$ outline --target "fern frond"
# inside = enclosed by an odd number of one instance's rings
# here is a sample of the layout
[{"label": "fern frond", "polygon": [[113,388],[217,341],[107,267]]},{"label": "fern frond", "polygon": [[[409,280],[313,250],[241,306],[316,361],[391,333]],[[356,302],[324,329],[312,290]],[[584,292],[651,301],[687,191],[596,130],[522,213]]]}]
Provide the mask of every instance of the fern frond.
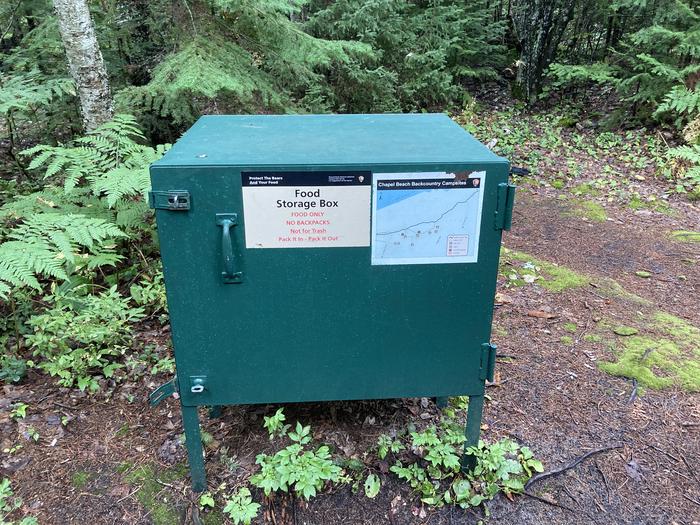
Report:
[{"label": "fern frond", "polygon": [[700,112],[700,91],[690,90],[685,85],[681,84],[673,87],[665,96],[663,101],[656,110],[655,115],[669,111],[673,111],[683,116],[690,116],[696,113]]}]

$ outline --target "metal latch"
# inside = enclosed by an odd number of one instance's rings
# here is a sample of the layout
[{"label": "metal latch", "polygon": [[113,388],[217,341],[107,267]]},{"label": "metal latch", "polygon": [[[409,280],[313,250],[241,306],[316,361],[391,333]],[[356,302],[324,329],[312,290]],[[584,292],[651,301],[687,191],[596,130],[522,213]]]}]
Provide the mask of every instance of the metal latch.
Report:
[{"label": "metal latch", "polygon": [[189,376],[190,388],[190,392],[195,394],[203,393],[205,389],[206,383],[206,376]]},{"label": "metal latch", "polygon": [[148,195],[149,201],[149,207],[153,209],[163,209],[173,211],[186,211],[190,209],[190,203],[191,201],[189,192],[182,190],[171,190],[167,191],[150,191]]},{"label": "metal latch", "polygon": [[149,404],[152,406],[156,406],[165,399],[173,394],[177,391],[177,377],[175,377],[169,381],[165,383],[149,394]]},{"label": "metal latch", "polygon": [[480,378],[482,380],[486,380],[490,382],[494,382],[494,377],[497,349],[497,345],[490,343],[485,343],[481,345],[481,355]]},{"label": "metal latch", "polygon": [[497,204],[495,216],[495,229],[500,230],[510,230],[512,221],[512,212],[515,199],[516,187],[515,185],[508,183],[499,183],[497,190]]}]

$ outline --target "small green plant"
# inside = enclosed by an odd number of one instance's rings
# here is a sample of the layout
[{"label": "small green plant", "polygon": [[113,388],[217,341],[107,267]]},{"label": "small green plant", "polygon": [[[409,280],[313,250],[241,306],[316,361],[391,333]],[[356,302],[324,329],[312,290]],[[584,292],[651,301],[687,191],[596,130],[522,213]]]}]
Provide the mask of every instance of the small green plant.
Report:
[{"label": "small green plant", "polygon": [[0,355],[0,381],[18,383],[26,374],[27,364],[24,359],[9,354]]},{"label": "small green plant", "polygon": [[9,479],[3,478],[0,482],[0,524],[5,525],[38,525],[38,521],[33,517],[24,517],[19,522],[11,521],[8,516],[13,512],[21,507],[23,503],[22,498],[14,496]]},{"label": "small green plant", "polygon": [[311,441],[310,426],[303,426],[298,422],[294,431],[287,433],[289,438],[293,443],[273,455],[259,454],[255,462],[261,466],[261,470],[250,478],[250,482],[255,486],[262,489],[267,496],[272,492],[282,491],[287,492],[292,487],[296,495],[308,500],[315,496],[327,481],[334,482],[345,481],[341,468],[332,461],[329,447],[325,445],[318,447],[315,451],[305,448]]},{"label": "small green plant", "polygon": [[162,270],[160,266],[153,276],[144,276],[138,283],[132,284],[129,290],[131,296],[135,303],[143,307],[149,316],[158,316],[159,321],[164,324],[168,321],[167,309],[167,302]]},{"label": "small green plant", "polygon": [[397,461],[389,470],[399,478],[405,480],[420,497],[423,503],[433,506],[453,504],[464,508],[478,506],[491,499],[499,492],[507,494],[523,492],[525,483],[535,471],[539,472],[543,470],[542,464],[534,458],[531,451],[510,440],[505,439],[488,446],[481,440],[477,446],[468,448],[465,453],[476,457],[476,467],[472,472],[465,474],[461,472],[460,456],[465,438],[460,425],[450,418],[444,418],[439,427],[431,426],[420,432],[410,432],[410,454]]},{"label": "small green plant", "polygon": [[40,435],[38,431],[32,426],[28,426],[25,431],[26,435],[28,439],[32,439],[34,442],[38,442],[40,438]]},{"label": "small green plant", "polygon": [[81,297],[72,292],[64,295],[53,295],[54,305],[42,314],[32,316],[28,322],[35,332],[25,338],[34,351],[34,355],[40,358],[38,367],[59,378],[59,385],[69,387],[77,386],[81,390],[88,389],[93,392],[99,390],[98,377],[112,378],[116,370],[124,366],[116,360],[125,354],[131,343],[132,324],[143,317],[143,309],[130,307],[128,299],[123,298],[114,287],[100,294]]},{"label": "small green plant", "polygon": [[286,419],[286,418],[283,412],[284,408],[279,408],[273,416],[264,416],[264,422],[263,426],[267,429],[269,435],[269,439],[272,440],[276,437],[281,437],[286,435],[291,425],[283,423]]},{"label": "small green plant", "polygon": [[202,493],[199,499],[199,505],[200,509],[211,508],[215,508],[215,502],[214,498],[211,493],[212,492],[207,491],[207,492]]},{"label": "small green plant", "polygon": [[364,491],[366,496],[371,499],[375,498],[378,494],[381,488],[381,482],[376,474],[370,473],[367,477],[364,484]]},{"label": "small green plant", "polygon": [[146,345],[141,353],[135,356],[128,356],[126,360],[126,367],[131,377],[139,377],[147,373],[154,375],[161,373],[172,374],[175,370],[175,360],[169,355],[162,355],[162,351],[166,348],[155,345]]},{"label": "small green plant", "polygon": [[543,472],[544,468],[541,462],[534,458],[532,451],[527,447],[521,447],[514,441],[507,439],[488,445],[480,440],[477,446],[466,449],[467,454],[476,456],[477,461],[475,469],[469,476],[472,485],[477,487],[475,495],[469,500],[469,504],[474,506],[491,499],[501,491],[508,495],[514,493],[522,493],[526,482],[535,472]]},{"label": "small green plant", "polygon": [[233,521],[235,525],[243,524],[244,525],[250,525],[251,521],[258,515],[260,504],[252,501],[252,496],[250,490],[246,487],[241,487],[226,500],[226,504],[223,510]]},{"label": "small green plant", "polygon": [[378,438],[378,447],[377,454],[380,459],[385,459],[390,450],[393,454],[396,454],[405,448],[403,444],[399,439],[393,439],[389,436],[384,434]]},{"label": "small green plant", "polygon": [[29,405],[22,403],[18,403],[14,405],[10,413],[10,417],[15,420],[20,419],[24,419],[26,416],[26,411]]}]

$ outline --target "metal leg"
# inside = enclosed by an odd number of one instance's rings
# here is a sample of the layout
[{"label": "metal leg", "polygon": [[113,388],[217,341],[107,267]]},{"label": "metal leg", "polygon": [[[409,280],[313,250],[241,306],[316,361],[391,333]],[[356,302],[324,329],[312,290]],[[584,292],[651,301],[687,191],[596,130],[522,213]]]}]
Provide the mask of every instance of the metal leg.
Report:
[{"label": "metal leg", "polygon": [[441,409],[445,408],[448,406],[449,398],[447,397],[436,397],[435,400],[436,406]]},{"label": "metal leg", "polygon": [[224,408],[220,405],[214,405],[209,408],[209,418],[211,419],[220,418],[222,414],[222,409]]},{"label": "metal leg", "polygon": [[192,489],[196,492],[203,492],[206,488],[206,475],[205,471],[198,412],[198,407],[182,406],[182,418],[186,440],[186,446],[188,453],[189,464],[192,482]]},{"label": "metal leg", "polygon": [[[465,431],[466,441],[464,445],[465,449],[478,444],[480,432],[484,399],[483,394],[469,396],[469,400],[466,425]],[[472,471],[476,465],[476,456],[463,454],[462,459],[462,472]]]}]

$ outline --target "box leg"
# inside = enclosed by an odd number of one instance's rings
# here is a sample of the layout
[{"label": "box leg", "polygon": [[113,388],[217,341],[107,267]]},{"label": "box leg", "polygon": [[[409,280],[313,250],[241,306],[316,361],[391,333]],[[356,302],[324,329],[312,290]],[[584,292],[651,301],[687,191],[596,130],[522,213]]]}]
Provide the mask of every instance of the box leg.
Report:
[{"label": "box leg", "polygon": [[220,405],[214,405],[209,408],[209,418],[212,419],[220,418],[222,414],[222,409],[224,408]]},{"label": "box leg", "polygon": [[[465,450],[470,447],[477,445],[479,440],[484,398],[483,394],[469,396],[469,400],[465,432],[466,440],[464,446]],[[476,456],[463,454],[462,459],[462,472],[472,471],[476,465]]]},{"label": "box leg", "polygon": [[442,409],[447,407],[448,405],[449,398],[447,397],[437,397],[435,398],[436,406],[441,409]]},{"label": "box leg", "polygon": [[186,440],[186,445],[188,456],[193,491],[198,492],[203,492],[206,488],[206,478],[198,412],[198,407],[182,406],[182,417]]}]

